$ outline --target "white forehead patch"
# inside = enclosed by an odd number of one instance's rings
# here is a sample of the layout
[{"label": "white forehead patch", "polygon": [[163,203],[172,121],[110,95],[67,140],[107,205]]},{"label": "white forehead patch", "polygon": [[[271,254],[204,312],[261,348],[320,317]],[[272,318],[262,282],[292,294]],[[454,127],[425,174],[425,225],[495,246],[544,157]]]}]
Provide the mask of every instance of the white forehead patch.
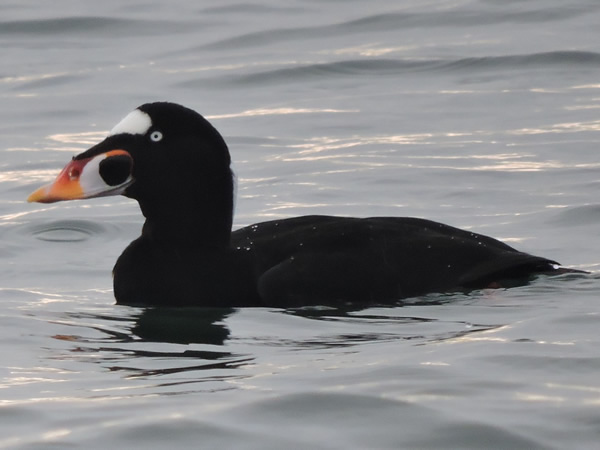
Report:
[{"label": "white forehead patch", "polygon": [[144,134],[149,130],[152,125],[152,120],[148,114],[138,109],[136,109],[123,118],[110,132],[109,136],[126,133],[127,134]]}]

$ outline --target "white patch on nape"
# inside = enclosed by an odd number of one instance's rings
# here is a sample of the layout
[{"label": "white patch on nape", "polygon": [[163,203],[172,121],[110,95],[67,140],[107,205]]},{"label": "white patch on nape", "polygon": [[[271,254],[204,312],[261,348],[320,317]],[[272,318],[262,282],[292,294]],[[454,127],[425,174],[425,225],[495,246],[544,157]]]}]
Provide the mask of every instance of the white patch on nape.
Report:
[{"label": "white patch on nape", "polygon": [[123,118],[110,132],[109,136],[120,134],[137,134],[144,135],[152,127],[152,120],[148,114],[138,109],[136,109]]}]

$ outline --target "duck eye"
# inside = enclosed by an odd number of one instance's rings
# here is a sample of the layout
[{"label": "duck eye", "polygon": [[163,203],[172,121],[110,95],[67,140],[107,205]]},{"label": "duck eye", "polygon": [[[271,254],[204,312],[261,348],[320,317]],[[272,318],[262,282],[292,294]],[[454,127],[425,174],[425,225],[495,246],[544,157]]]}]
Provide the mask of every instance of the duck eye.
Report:
[{"label": "duck eye", "polygon": [[150,139],[154,142],[158,142],[163,139],[163,134],[159,131],[153,131],[150,135]]}]

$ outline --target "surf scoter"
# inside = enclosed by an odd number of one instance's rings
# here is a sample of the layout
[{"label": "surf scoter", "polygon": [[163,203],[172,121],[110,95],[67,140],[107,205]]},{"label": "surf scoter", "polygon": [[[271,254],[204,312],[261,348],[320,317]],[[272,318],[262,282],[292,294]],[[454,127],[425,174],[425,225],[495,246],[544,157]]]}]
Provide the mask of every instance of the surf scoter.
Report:
[{"label": "surf scoter", "polygon": [[278,307],[356,303],[392,304],[400,299],[436,292],[450,292],[502,286],[508,280],[525,280],[539,273],[554,274],[567,272],[554,261],[518,251],[495,239],[424,219],[392,217],[356,218],[325,216],[308,216],[264,222],[232,231],[234,199],[234,180],[228,148],[219,132],[197,112],[176,104],[160,102],[141,105],[114,127],[106,139],[71,160],[52,184],[38,189],[27,200],[31,202],[51,202],[121,194],[137,200],[146,219],[140,237],[132,242],[119,257],[113,270],[115,296],[118,304],[166,306],[269,306]]}]

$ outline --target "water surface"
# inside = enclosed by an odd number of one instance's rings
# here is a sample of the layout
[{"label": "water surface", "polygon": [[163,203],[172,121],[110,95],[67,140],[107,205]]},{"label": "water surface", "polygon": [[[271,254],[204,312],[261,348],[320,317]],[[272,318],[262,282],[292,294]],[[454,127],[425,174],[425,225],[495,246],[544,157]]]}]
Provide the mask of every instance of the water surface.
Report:
[{"label": "water surface", "polygon": [[[592,1],[422,1],[216,2],[106,2],[7,1],[0,6],[0,99],[0,188],[1,281],[0,286],[0,448],[204,447],[209,448],[594,448],[600,438],[599,277],[599,141],[600,5]],[[135,202],[119,197],[40,206],[24,203],[29,191],[52,179],[70,158],[101,139],[119,119],[141,103],[157,100],[178,101],[203,113],[226,137],[240,178],[235,227],[267,219],[317,213],[363,216],[392,215],[425,217],[498,237],[517,247],[593,273],[589,276],[542,277],[526,287],[411,299],[394,307],[360,310],[198,309],[182,311],[114,306],[110,272],[121,250],[140,233],[142,218]]]}]

